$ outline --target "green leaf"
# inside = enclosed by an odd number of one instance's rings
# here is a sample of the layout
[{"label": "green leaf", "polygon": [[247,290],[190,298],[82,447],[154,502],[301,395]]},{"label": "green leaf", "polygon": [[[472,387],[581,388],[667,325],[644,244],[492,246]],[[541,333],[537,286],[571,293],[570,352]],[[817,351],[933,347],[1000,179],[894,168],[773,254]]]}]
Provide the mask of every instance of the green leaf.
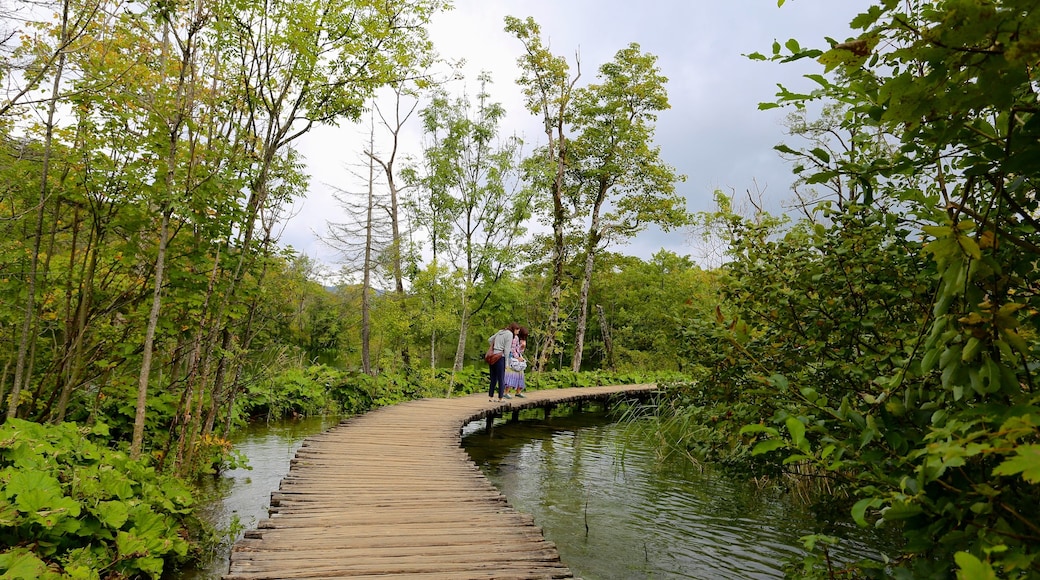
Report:
[{"label": "green leaf", "polygon": [[742,435],[755,434],[763,433],[775,437],[779,434],[775,428],[760,424],[752,424],[742,427],[739,433]]},{"label": "green leaf", "polygon": [[981,251],[974,239],[966,235],[958,235],[957,238],[958,243],[967,255],[976,260],[981,259]]},{"label": "green leaf", "polygon": [[27,549],[18,547],[0,554],[0,570],[4,571],[2,578],[16,580],[41,580],[61,578],[61,576],[48,568],[47,564]]},{"label": "green leaf", "polygon": [[47,528],[51,528],[61,519],[67,517],[75,518],[79,516],[80,510],[80,504],[72,499],[64,496],[59,482],[53,477],[41,472],[20,471],[12,475],[5,492],[10,497],[14,496],[13,504],[20,512],[29,514],[32,519]]},{"label": "green leaf", "polygon": [[851,514],[855,522],[862,527],[866,527],[868,523],[865,518],[866,509],[879,507],[883,502],[877,498],[865,498],[856,502],[851,510]]},{"label": "green leaf", "polygon": [[938,361],[943,350],[943,349],[936,347],[937,348],[932,348],[927,351],[921,362],[922,372],[927,372],[933,369]]},{"label": "green leaf", "polygon": [[103,501],[98,503],[97,508],[92,510],[101,522],[108,527],[117,530],[121,528],[126,522],[129,515],[129,510],[126,504],[121,501]]},{"label": "green leaf", "polygon": [[134,491],[133,482],[125,475],[112,470],[99,471],[99,481],[110,497],[121,499],[129,499],[135,496]]},{"label": "green leaf", "polygon": [[1015,457],[1005,460],[993,470],[993,475],[1009,475],[1022,474],[1022,478],[1028,482],[1034,484],[1040,483],[1040,444],[1030,444],[1017,447],[1015,451]]},{"label": "green leaf", "polygon": [[912,503],[896,502],[882,512],[884,519],[890,521],[907,519],[921,514],[923,510],[919,505]]},{"label": "green leaf", "polygon": [[121,531],[117,534],[116,541],[116,545],[119,557],[124,559],[137,557],[141,555],[147,554],[147,545],[143,538],[135,534],[127,532]]},{"label": "green leaf", "polygon": [[876,435],[876,431],[870,428],[866,428],[861,432],[860,437],[859,448],[861,449],[865,447],[873,441]]},{"label": "green leaf", "polygon": [[1029,353],[1029,347],[1026,341],[1015,331],[1009,328],[1002,328],[1001,331],[1008,343],[1021,353]]},{"label": "green leaf", "polygon": [[954,559],[958,567],[957,576],[958,580],[997,580],[998,576],[988,562],[983,562],[970,553],[964,552],[958,552],[954,555]]},{"label": "green leaf", "polygon": [[981,340],[972,336],[967,342],[963,349],[961,356],[962,362],[972,362],[980,350],[983,344]]},{"label": "green leaf", "polygon": [[798,462],[813,459],[809,456],[804,454],[797,454],[786,457],[782,462],[782,465],[787,465]]},{"label": "green leaf", "polygon": [[805,440],[805,425],[798,419],[794,417],[790,417],[786,419],[785,424],[795,446],[800,448]]},{"label": "green leaf", "polygon": [[853,68],[861,66],[867,62],[878,41],[878,36],[865,36],[865,37],[836,45],[821,55],[817,60],[824,65],[826,73],[837,67]]},{"label": "green leaf", "polygon": [[777,449],[785,447],[786,445],[785,441],[778,439],[767,439],[769,440],[762,441],[756,444],[752,451],[752,455],[759,455],[773,451]]}]

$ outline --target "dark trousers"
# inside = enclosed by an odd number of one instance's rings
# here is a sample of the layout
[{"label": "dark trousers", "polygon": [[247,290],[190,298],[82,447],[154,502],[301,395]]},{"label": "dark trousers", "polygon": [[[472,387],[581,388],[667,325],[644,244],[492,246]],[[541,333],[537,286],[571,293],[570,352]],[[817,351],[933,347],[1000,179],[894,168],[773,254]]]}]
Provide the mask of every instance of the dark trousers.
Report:
[{"label": "dark trousers", "polygon": [[489,397],[493,398],[495,396],[496,384],[497,384],[498,397],[502,398],[504,394],[504,377],[506,361],[506,357],[503,357],[494,364],[489,366],[490,380]]}]

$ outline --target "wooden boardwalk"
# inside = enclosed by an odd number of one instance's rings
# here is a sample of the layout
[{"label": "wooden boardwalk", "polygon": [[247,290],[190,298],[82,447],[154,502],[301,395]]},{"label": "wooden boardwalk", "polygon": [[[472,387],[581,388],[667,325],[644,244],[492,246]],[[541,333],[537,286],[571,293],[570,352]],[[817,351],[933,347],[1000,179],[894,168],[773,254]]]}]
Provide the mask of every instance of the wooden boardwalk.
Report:
[{"label": "wooden boardwalk", "polygon": [[528,392],[527,398],[491,403],[484,394],[448,399],[426,399],[407,402],[354,417],[321,434],[308,438],[298,451],[288,474],[271,497],[270,518],[262,521],[233,546],[227,580],[348,578],[375,579],[403,578],[453,580],[475,578],[519,579],[542,578],[574,578],[551,542],[546,541],[531,517],[513,509],[504,496],[489,482],[461,447],[461,428],[471,421],[529,408],[550,408],[557,404],[650,393],[654,385],[627,385]]}]

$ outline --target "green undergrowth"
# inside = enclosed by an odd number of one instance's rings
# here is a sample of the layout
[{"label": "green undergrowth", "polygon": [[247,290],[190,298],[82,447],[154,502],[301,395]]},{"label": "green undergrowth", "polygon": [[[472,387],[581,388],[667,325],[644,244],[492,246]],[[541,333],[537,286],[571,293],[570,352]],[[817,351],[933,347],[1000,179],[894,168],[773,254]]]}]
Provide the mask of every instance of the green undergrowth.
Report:
[{"label": "green undergrowth", "polygon": [[86,427],[71,423],[45,425],[9,418],[0,428],[0,540],[0,572],[3,578],[46,579],[159,578],[166,567],[192,558],[192,546],[206,545],[201,536],[202,525],[194,517],[194,501],[190,487],[176,478],[158,473],[145,461],[130,460],[124,452],[107,448],[108,428],[102,424]]}]

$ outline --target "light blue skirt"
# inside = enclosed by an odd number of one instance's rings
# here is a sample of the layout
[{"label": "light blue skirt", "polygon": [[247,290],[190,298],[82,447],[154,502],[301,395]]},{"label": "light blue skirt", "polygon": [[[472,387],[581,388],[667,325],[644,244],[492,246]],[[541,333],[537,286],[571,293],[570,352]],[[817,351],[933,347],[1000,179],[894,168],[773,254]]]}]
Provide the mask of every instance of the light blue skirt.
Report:
[{"label": "light blue skirt", "polygon": [[516,371],[507,367],[504,378],[503,384],[508,388],[514,388],[518,390],[524,389],[525,387],[524,372]]}]

